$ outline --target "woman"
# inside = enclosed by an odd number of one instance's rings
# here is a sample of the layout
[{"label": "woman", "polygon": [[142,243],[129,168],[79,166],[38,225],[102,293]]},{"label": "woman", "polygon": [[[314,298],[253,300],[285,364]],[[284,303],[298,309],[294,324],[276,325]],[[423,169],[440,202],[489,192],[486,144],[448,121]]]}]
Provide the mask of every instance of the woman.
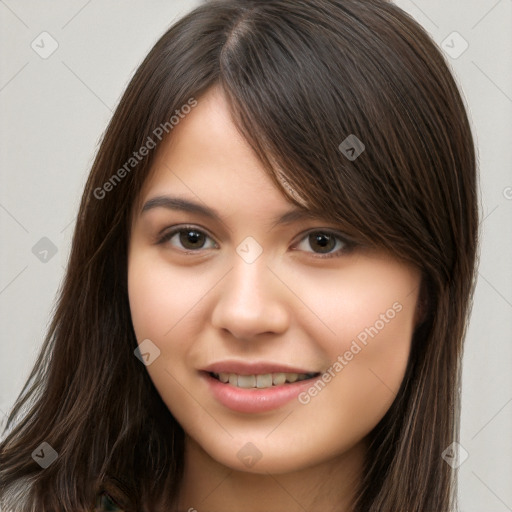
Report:
[{"label": "woman", "polygon": [[23,407],[31,407],[0,445],[0,495],[8,510],[92,510],[94,503],[103,510],[227,510],[448,511],[455,507],[455,478],[441,454],[458,438],[461,352],[473,289],[478,220],[474,143],[461,96],[441,53],[422,28],[400,9],[384,0],[220,1],[205,3],[173,25],[155,45],[132,79],[104,136],[82,197],[66,278],[42,352],[10,418],[12,423]]}]

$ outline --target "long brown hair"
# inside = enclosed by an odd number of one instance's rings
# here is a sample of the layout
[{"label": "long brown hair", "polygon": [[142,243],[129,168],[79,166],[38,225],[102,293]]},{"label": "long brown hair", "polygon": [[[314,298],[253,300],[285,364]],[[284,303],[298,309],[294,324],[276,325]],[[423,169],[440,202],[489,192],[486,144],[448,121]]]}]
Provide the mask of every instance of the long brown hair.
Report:
[{"label": "long brown hair", "polygon": [[[205,3],[178,21],[158,40],[131,80],[105,133],[85,187],[76,224],[69,263],[54,315],[36,365],[10,414],[0,452],[0,496],[8,510],[67,511],[90,510],[99,491],[107,488],[126,510],[148,511],[170,506],[178,493],[183,467],[184,432],[164,404],[134,350],[137,346],[131,322],[127,291],[127,247],[130,215],[157,151],[153,150],[135,163],[129,159],[152,139],[158,127],[165,127],[163,140],[172,136],[171,116],[216,84],[222,87],[229,100],[234,122],[260,158],[277,187],[298,206],[297,196],[305,198],[308,208],[347,226],[367,244],[386,249],[423,270],[423,321],[415,330],[405,379],[389,411],[371,433],[366,465],[354,510],[360,512],[445,512],[454,508],[456,489],[453,469],[440,457],[445,448],[458,439],[461,354],[474,285],[478,222],[475,147],[464,103],[444,56],[421,26],[395,5],[384,0],[221,0]],[[53,463],[43,470],[30,455],[45,441],[59,454]],[[365,146],[357,158],[347,150],[356,136]],[[278,170],[287,181],[286,186],[278,179]]]}]

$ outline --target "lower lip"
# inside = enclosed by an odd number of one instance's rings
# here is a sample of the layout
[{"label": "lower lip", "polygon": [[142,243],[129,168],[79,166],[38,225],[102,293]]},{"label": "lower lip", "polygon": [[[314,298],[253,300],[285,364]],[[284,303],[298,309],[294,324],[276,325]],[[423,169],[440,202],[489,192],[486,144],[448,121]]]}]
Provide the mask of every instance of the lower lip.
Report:
[{"label": "lower lip", "polygon": [[272,411],[281,407],[295,398],[302,392],[311,386],[314,379],[309,379],[293,383],[284,384],[263,389],[253,388],[248,389],[240,388],[227,384],[223,383],[211,376],[206,372],[201,372],[201,376],[205,379],[210,391],[219,402],[226,407],[237,412],[250,413],[256,413]]}]

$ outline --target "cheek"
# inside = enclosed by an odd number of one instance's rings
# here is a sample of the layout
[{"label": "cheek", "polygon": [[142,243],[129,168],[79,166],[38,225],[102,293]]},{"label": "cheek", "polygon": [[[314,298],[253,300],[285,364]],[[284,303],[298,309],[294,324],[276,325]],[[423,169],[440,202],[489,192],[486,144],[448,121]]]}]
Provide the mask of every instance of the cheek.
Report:
[{"label": "cheek", "polygon": [[143,338],[159,338],[165,331],[172,327],[172,323],[178,303],[176,299],[176,294],[167,289],[170,285],[166,277],[150,266],[142,264],[135,256],[130,262],[128,272],[128,290],[132,321],[136,335],[139,341]]},{"label": "cheek", "polygon": [[165,312],[169,306],[169,311],[173,311],[172,304],[166,304],[162,299],[162,292],[161,287],[156,286],[156,282],[151,279],[151,272],[145,269],[140,270],[134,263],[129,267],[128,276],[128,287],[129,299],[132,322],[137,341],[140,343],[145,339],[151,339],[161,350],[161,346],[158,340],[160,336],[165,330],[169,329],[170,325],[165,328]]},{"label": "cheek", "polygon": [[177,271],[144,250],[137,250],[130,254],[128,269],[128,290],[132,322],[136,338],[139,344],[144,340],[149,339],[158,347],[159,353],[146,368],[157,390],[171,412],[176,413],[175,404],[187,404],[189,398],[183,388],[189,387],[185,370],[191,345],[190,340],[197,336],[197,332],[200,328],[199,323],[192,313],[199,309],[201,296],[207,291],[203,278],[185,271]]},{"label": "cheek", "polygon": [[139,253],[135,252],[129,259],[128,274],[128,290],[132,321],[137,338],[140,342],[144,338],[154,339],[157,344],[172,337],[173,331],[177,326],[181,329],[193,316],[188,314],[196,305],[200,306],[201,299],[209,289],[208,283],[197,272],[177,271],[157,258],[145,256],[143,252]]},{"label": "cheek", "polygon": [[183,389],[192,389],[194,374],[191,370],[195,365],[197,350],[194,340],[199,339],[205,327],[207,295],[220,277],[212,272],[199,272],[197,267],[179,268],[143,249],[139,248],[130,255],[128,269],[128,289],[132,323],[138,344],[149,338],[158,348],[158,357],[146,368],[156,388],[171,412],[181,418],[187,414],[178,412],[181,403],[190,406],[190,396]]},{"label": "cheek", "polygon": [[404,376],[410,352],[413,325],[411,319],[413,311],[395,302],[398,311],[392,308],[373,310],[366,316],[357,333],[352,330],[343,340],[342,349],[337,357],[336,369],[339,370],[340,378],[337,384],[347,401],[353,401],[354,411],[362,417],[375,418],[370,422],[374,423],[382,417],[389,407],[397,394]]},{"label": "cheek", "polygon": [[308,331],[311,337],[332,357],[350,349],[352,341],[356,340],[363,347],[372,345],[373,351],[381,355],[389,348],[391,352],[403,345],[408,346],[414,323],[414,316],[420,279],[418,273],[396,263],[365,261],[361,260],[359,265],[354,265],[344,273],[328,272],[303,273],[300,279],[294,279],[294,290],[299,297],[303,298],[309,310],[305,315],[296,315],[302,329]]},{"label": "cheek", "polygon": [[415,303],[407,294],[411,290],[403,289],[397,289],[391,286],[378,288],[374,287],[365,293],[360,288],[354,291],[342,306],[336,325],[337,338],[335,357],[341,355],[355,367],[360,366],[370,372],[378,370],[384,381],[390,379],[394,382],[401,379],[409,354],[414,325],[414,317]]},{"label": "cheek", "polygon": [[[415,272],[396,266],[381,265],[353,272],[335,287],[332,279],[327,279],[322,283],[315,281],[316,286],[312,288],[311,283],[303,282],[313,293],[309,292],[310,303],[316,305],[324,324],[328,326],[331,333],[316,339],[328,356],[328,369],[316,383],[300,398],[309,415],[317,415],[327,410],[331,410],[332,431],[336,431],[336,425],[342,425],[357,438],[369,432],[384,415],[391,405],[401,385],[407,366],[414,326],[414,316],[420,277]],[[323,284],[320,294],[318,284]]]}]

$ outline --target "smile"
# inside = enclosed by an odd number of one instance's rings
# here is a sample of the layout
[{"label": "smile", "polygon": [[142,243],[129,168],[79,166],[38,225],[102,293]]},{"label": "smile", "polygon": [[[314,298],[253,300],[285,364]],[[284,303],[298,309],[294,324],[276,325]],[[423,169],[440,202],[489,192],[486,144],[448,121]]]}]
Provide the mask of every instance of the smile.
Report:
[{"label": "smile", "polygon": [[253,388],[258,389],[264,389],[305,380],[310,379],[318,375],[318,373],[286,373],[282,372],[251,375],[242,375],[234,373],[230,373],[222,372],[218,373],[210,372],[210,375],[221,382],[238,388],[249,389]]},{"label": "smile", "polygon": [[[266,413],[280,409],[288,403],[298,403],[294,399],[302,392],[306,391],[311,385],[312,380],[321,374],[317,372],[302,373],[294,372],[268,372],[268,366],[265,373],[235,373],[231,371],[222,371],[216,368],[216,373],[212,369],[200,371],[199,374],[206,387],[205,391],[220,405],[232,411],[251,414]],[[241,368],[237,371],[246,372],[246,368]],[[222,368],[222,370],[228,370],[228,368]],[[265,371],[262,367],[260,371]]]}]

